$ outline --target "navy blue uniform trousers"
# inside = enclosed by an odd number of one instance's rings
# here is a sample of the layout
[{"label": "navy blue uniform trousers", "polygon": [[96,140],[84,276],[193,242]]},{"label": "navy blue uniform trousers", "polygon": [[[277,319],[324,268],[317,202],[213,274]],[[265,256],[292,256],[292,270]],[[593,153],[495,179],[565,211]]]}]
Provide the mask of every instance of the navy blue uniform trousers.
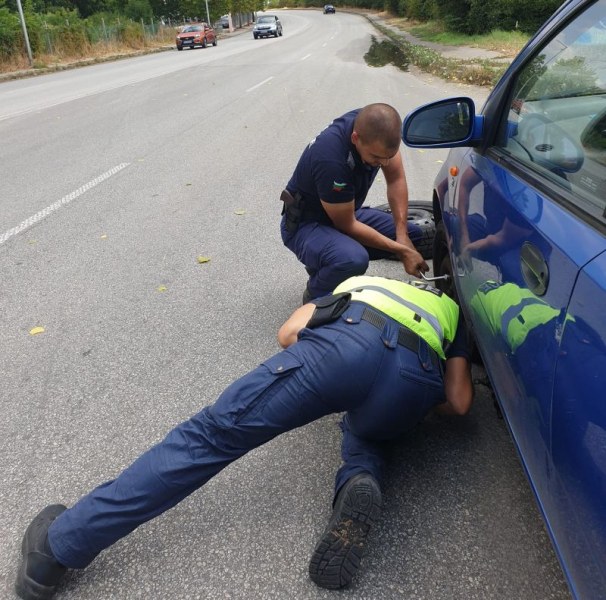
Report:
[{"label": "navy blue uniform trousers", "polygon": [[[312,298],[320,297],[331,293],[337,286],[348,278],[366,273],[370,260],[384,259],[391,256],[390,252],[364,246],[352,238],[340,232],[334,226],[321,224],[315,221],[302,222],[296,232],[288,232],[285,227],[285,216],[281,224],[281,233],[283,242],[305,266],[310,276],[308,287]],[[395,225],[391,214],[369,207],[363,207],[356,211],[356,219],[393,240],[397,239]],[[408,222],[408,235],[413,244],[422,236],[421,228],[416,224]]]},{"label": "navy blue uniform trousers", "polygon": [[444,400],[441,371],[429,361],[427,344],[421,340],[417,352],[397,344],[398,323],[388,318],[382,330],[360,318],[366,305],[354,301],[338,321],[313,329],[302,329],[298,342],[268,359],[257,368],[230,385],[220,396],[217,401],[171,431],[165,439],[142,455],[115,479],[99,486],[58,517],[49,528],[49,544],[57,560],[69,568],[84,568],[103,550],[142,524],[174,506],[239,457],[281,434],[332,413],[344,412],[342,451],[343,463],[336,476],[335,494],[348,479],[357,473],[368,472],[380,481],[385,458],[385,443],[414,426],[435,405]]}]

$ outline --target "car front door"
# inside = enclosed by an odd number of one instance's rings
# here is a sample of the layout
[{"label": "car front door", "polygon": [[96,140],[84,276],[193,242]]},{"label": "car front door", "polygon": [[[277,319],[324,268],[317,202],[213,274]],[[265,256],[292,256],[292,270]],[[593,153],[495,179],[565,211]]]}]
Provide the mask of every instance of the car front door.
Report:
[{"label": "car front door", "polygon": [[606,236],[606,0],[600,0],[567,20],[512,73],[500,109],[503,117],[488,124],[492,144],[481,152],[473,149],[451,152],[449,183],[452,206],[445,207],[453,242],[451,249],[458,278],[460,299],[472,314],[476,335],[490,376],[564,564],[579,571],[568,575],[582,598],[606,598],[606,368]]}]

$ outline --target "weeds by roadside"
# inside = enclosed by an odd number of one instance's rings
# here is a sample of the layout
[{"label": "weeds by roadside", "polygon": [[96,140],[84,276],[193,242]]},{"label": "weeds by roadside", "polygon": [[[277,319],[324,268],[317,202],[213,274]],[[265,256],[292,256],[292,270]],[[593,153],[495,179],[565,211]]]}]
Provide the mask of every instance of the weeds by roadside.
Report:
[{"label": "weeds by roadside", "polygon": [[384,19],[386,23],[423,40],[453,47],[460,46],[478,47],[498,52],[507,57],[512,58],[516,56],[529,39],[530,35],[517,31],[510,31],[496,30],[486,34],[471,36],[447,31],[442,23],[432,21],[421,23],[409,19],[392,17]]},{"label": "weeds by roadside", "polygon": [[393,31],[375,21],[373,25],[405,53],[409,58],[410,63],[422,70],[447,80],[482,86],[494,86],[508,66],[497,60],[483,59],[475,59],[464,61],[457,59],[446,58],[439,53],[425,46],[411,44]]},{"label": "weeds by roadside", "polygon": [[0,53],[0,79],[13,79],[100,62],[153,52],[174,46],[175,27],[153,24],[149,26],[139,23],[125,21],[113,26],[103,21],[103,29],[89,25],[87,30],[77,21],[68,26],[52,28],[41,27],[37,34],[32,34],[31,39],[37,41],[32,45],[33,53],[33,63],[30,67],[27,55],[22,51],[11,51],[5,46]]}]

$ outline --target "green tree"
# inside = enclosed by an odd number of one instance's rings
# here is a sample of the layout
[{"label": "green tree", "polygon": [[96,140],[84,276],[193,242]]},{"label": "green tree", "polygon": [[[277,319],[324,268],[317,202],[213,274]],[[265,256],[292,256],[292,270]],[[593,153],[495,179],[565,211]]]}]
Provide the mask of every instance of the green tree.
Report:
[{"label": "green tree", "polygon": [[148,0],[128,0],[125,6],[124,11],[125,16],[137,22],[142,19],[149,22],[153,16],[153,10]]}]

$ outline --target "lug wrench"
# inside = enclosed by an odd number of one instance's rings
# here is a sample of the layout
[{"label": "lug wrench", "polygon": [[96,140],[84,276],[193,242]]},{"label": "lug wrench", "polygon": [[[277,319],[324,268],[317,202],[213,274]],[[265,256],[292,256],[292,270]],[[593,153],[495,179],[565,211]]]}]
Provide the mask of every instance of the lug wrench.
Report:
[{"label": "lug wrench", "polygon": [[421,270],[421,276],[424,280],[428,282],[432,282],[440,280],[447,281],[450,279],[450,275],[446,274],[440,276],[428,277]]}]

